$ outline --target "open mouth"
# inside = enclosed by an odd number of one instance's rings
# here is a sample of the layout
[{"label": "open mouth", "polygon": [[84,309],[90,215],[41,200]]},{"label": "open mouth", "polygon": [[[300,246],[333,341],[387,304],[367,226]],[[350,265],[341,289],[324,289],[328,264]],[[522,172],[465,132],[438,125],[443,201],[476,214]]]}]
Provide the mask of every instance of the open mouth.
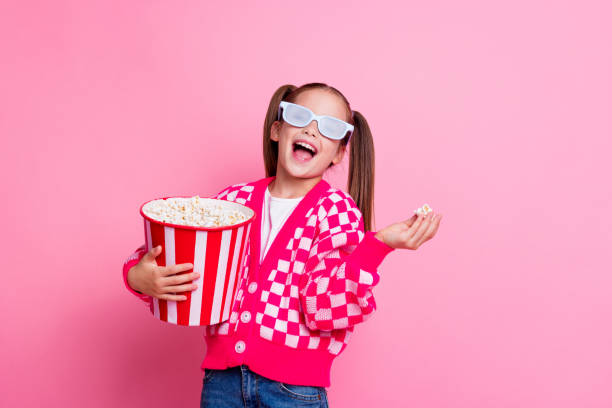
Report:
[{"label": "open mouth", "polygon": [[316,150],[311,146],[305,143],[301,142],[297,142],[293,144],[293,156],[298,160],[303,162],[308,161],[313,158],[316,154]]}]

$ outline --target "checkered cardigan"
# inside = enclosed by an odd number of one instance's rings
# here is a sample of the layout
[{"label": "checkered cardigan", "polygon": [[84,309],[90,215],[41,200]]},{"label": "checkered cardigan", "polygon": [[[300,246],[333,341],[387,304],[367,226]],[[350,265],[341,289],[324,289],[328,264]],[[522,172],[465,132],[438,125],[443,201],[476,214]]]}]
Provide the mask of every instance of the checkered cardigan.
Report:
[{"label": "checkered cardigan", "polygon": [[[364,233],[362,214],[349,194],[329,185],[325,180],[320,180],[297,205],[278,233],[261,263],[258,257],[250,254],[260,254],[261,218],[265,190],[274,177],[268,177],[254,182],[236,184],[226,188],[213,197],[246,205],[254,210],[256,215],[238,284],[238,289],[229,320],[203,328],[208,350],[201,368],[221,369],[242,364],[250,366],[253,371],[274,380],[301,385],[329,386],[331,363],[346,347],[355,325],[368,319],[377,307],[371,290],[379,281],[377,268],[387,254],[394,249],[374,237],[374,232]],[[141,259],[145,252],[144,244],[124,262],[124,281],[128,290],[151,305],[151,298],[132,290],[127,283],[127,270]]]}]

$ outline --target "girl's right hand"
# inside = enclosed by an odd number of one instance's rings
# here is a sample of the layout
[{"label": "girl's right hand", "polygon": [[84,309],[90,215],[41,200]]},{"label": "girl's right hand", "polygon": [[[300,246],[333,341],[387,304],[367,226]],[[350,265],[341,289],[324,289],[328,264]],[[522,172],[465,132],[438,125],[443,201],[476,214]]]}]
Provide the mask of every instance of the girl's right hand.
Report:
[{"label": "girl's right hand", "polygon": [[155,258],[161,254],[161,245],[158,245],[145,254],[141,260],[128,271],[128,284],[135,290],[158,299],[177,301],[186,300],[187,296],[176,294],[180,292],[192,291],[196,289],[197,285],[190,282],[201,276],[196,272],[177,275],[178,273],[187,271],[193,268],[193,264],[189,263],[174,265],[166,267],[157,265]]}]

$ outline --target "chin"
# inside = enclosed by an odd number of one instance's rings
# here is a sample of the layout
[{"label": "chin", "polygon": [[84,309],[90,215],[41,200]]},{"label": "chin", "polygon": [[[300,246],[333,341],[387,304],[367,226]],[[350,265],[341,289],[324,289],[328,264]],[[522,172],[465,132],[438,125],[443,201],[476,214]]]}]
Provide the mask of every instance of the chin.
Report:
[{"label": "chin", "polygon": [[305,179],[310,178],[317,177],[317,173],[316,169],[310,168],[300,168],[293,163],[289,165],[283,165],[284,171],[289,175],[296,178],[303,178]]},{"label": "chin", "polygon": [[310,178],[316,177],[316,173],[311,171],[297,171],[293,169],[289,168],[288,170],[286,167],[286,173],[295,178],[309,179]]}]

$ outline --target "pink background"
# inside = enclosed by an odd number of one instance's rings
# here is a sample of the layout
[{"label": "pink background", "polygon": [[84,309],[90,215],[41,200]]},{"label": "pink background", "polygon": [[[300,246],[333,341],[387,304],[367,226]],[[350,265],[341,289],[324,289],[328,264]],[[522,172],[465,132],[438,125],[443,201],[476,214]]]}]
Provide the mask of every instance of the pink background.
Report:
[{"label": "pink background", "polygon": [[[369,2],[231,2],[107,1],[3,2],[0,17],[0,116],[2,189],[3,259],[0,347],[0,407],[75,406],[198,406],[201,385],[200,364],[205,352],[201,329],[176,327],[155,321],[143,304],[126,291],[121,280],[122,261],[144,240],[139,204],[159,195],[211,195],[230,184],[264,177],[260,130],[270,97],[280,84],[322,81],[338,87],[371,124],[376,146],[376,227],[404,219],[425,202],[445,215],[437,236],[416,251],[395,251],[381,264],[381,282],[375,289],[378,309],[372,319],[357,328],[348,349],[334,362],[329,398],[331,407],[612,407],[612,278],[610,274],[611,217],[612,53],[609,2],[603,1],[557,1]],[[347,161],[326,177],[337,187],[345,186]]]}]

